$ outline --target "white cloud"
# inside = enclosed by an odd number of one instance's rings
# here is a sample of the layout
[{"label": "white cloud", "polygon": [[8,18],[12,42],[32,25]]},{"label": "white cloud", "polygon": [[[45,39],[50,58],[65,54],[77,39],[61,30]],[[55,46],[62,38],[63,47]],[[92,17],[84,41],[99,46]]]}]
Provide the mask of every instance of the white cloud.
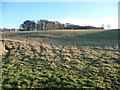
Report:
[{"label": "white cloud", "polygon": [[112,17],[106,18],[92,19],[87,20],[89,19],[83,19],[71,17],[62,19],[55,20],[57,19],[50,19],[53,21],[58,21],[62,23],[69,23],[83,26],[88,25],[99,27],[103,26],[101,25],[104,24],[105,28],[106,29],[107,29],[107,25],[108,25],[112,26],[109,28],[114,29],[118,29],[118,17]]}]

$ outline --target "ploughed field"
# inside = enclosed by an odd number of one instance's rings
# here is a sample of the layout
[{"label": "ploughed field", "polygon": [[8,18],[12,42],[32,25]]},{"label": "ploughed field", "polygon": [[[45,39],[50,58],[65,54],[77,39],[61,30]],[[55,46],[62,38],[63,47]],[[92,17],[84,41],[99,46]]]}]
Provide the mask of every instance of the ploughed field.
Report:
[{"label": "ploughed field", "polygon": [[118,90],[120,87],[120,62],[119,57],[120,55],[118,45],[118,30],[108,30],[110,31],[96,30],[61,30],[58,31],[56,30],[52,31],[40,31],[32,32],[34,31],[28,32],[2,32],[2,36],[5,41],[3,42],[5,49],[2,54],[3,54],[1,59],[2,63],[2,87],[5,88],[91,88],[95,89],[102,88],[109,88],[112,90]]}]

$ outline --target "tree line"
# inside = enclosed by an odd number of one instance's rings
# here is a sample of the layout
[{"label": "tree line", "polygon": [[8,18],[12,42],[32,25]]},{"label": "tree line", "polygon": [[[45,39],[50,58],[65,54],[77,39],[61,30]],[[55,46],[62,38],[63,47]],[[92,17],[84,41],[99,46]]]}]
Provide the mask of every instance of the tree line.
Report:
[{"label": "tree line", "polygon": [[33,31],[48,30],[57,30],[61,29],[59,30],[64,29],[104,29],[104,27],[100,27],[88,26],[81,26],[68,23],[63,24],[57,21],[53,21],[43,20],[39,20],[36,22],[32,20],[26,20],[20,25],[19,29],[11,28],[13,29],[4,28],[0,28],[0,31]]},{"label": "tree line", "polygon": [[28,31],[32,31],[47,30],[54,30],[58,29],[56,30],[61,29],[103,29],[103,27],[99,27],[89,26],[81,26],[68,23],[63,24],[57,21],[40,20],[38,21],[37,22],[29,20],[27,20],[23,22],[24,23],[20,25],[20,30],[25,31],[25,30]]}]

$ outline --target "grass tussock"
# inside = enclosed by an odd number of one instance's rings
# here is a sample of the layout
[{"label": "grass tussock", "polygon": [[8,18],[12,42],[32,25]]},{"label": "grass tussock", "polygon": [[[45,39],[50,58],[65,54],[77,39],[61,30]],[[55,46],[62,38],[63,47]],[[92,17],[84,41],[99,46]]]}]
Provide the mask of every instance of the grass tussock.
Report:
[{"label": "grass tussock", "polygon": [[118,56],[120,56],[120,54],[117,50],[113,48],[108,50],[88,47],[80,48],[69,46],[70,47],[60,45],[50,44],[45,44],[37,42],[30,43],[30,42],[7,41],[6,41],[4,42],[6,46],[6,47],[1,59],[2,63],[2,87],[5,88],[99,88],[104,88],[108,89],[109,88],[114,90],[118,90],[120,87],[119,88],[120,82],[119,84],[120,73],[120,69],[119,71],[120,66],[120,62]]}]

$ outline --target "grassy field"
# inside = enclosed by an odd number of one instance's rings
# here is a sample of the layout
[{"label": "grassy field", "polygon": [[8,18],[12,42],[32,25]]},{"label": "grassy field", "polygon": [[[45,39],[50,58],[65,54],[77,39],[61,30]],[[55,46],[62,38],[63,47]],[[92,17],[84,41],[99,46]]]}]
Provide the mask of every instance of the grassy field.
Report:
[{"label": "grassy field", "polygon": [[119,67],[120,69],[120,63],[119,58],[120,54],[118,50],[118,30],[111,30],[107,31],[101,30],[64,30],[66,31],[60,30],[61,31],[53,30],[55,31],[51,31],[21,32],[2,32],[2,36],[5,40],[4,44],[5,44],[7,48],[6,49],[3,54],[1,59],[2,63],[2,84],[3,88],[51,88],[49,89],[56,88],[81,88],[100,89],[104,88],[105,89],[115,90],[119,90],[120,86],[120,72]]},{"label": "grassy field", "polygon": [[106,47],[111,46],[116,46],[118,43],[118,30],[112,31],[114,30],[109,31],[97,30],[51,30],[53,31],[48,30],[50,31],[46,31],[32,32],[13,32],[3,33],[3,38],[8,38],[21,40],[38,41],[44,43],[49,43],[61,45],[65,45],[69,46],[73,45],[78,46],[108,46]]}]

